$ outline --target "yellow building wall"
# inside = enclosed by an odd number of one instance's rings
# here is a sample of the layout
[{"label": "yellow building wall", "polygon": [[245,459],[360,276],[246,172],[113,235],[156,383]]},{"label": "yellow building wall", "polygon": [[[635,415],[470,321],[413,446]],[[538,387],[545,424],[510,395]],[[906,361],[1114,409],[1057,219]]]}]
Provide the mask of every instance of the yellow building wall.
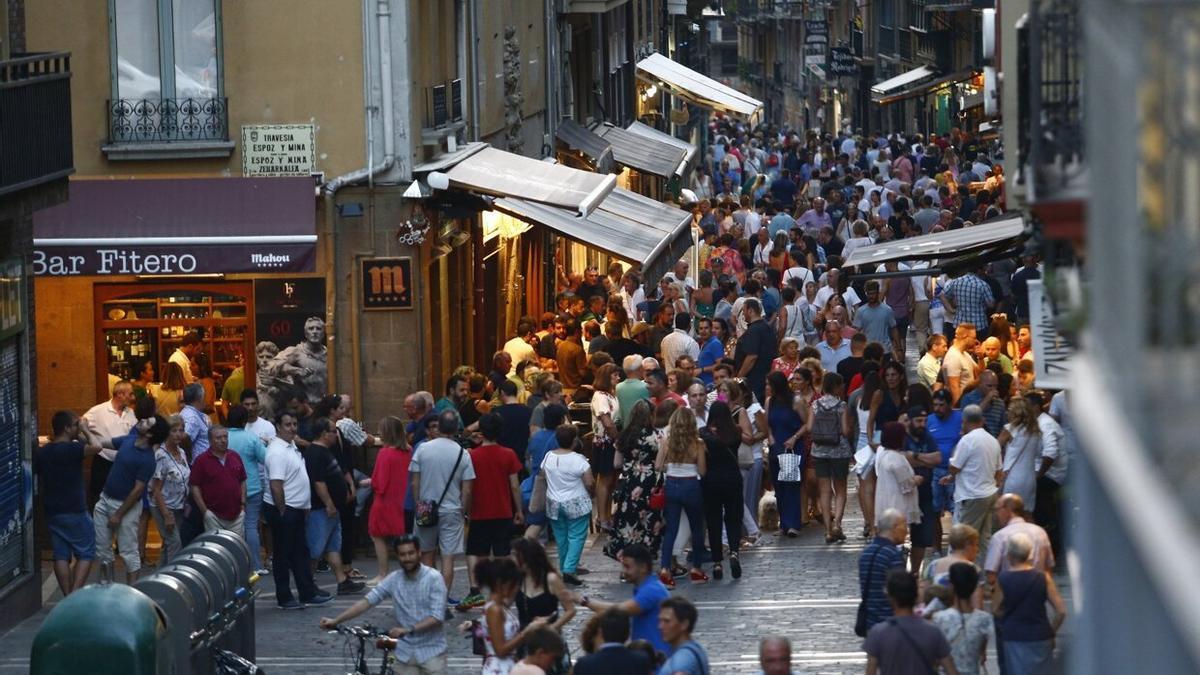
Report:
[{"label": "yellow building wall", "polygon": [[39,429],[46,431],[55,412],[66,409],[82,413],[96,403],[96,369],[93,277],[35,277],[34,285],[37,308],[34,316],[37,337],[37,382]]},{"label": "yellow building wall", "polygon": [[229,135],[236,148],[229,158],[137,161],[109,161],[101,150],[108,138],[107,109],[111,91],[108,3],[73,0],[42,0],[26,3],[27,40],[30,51],[66,50],[72,53],[71,93],[76,177],[203,175],[239,176],[242,172],[241,127],[246,124],[316,124],[315,168],[330,177],[358,169],[365,164],[362,21],[361,4],[351,2],[331,3],[318,0],[226,0],[222,3],[223,75],[229,113]]}]

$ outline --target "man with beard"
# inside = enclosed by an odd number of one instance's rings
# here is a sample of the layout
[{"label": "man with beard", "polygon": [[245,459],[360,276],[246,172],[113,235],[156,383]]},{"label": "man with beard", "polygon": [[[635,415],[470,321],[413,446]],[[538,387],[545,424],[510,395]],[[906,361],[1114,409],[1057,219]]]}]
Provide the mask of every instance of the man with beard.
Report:
[{"label": "man with beard", "polygon": [[448,379],[445,390],[445,396],[438,400],[434,407],[434,411],[438,413],[453,411],[460,417],[459,422],[460,430],[462,425],[460,410],[467,402],[469,398],[469,379],[463,374],[454,374]]},{"label": "man with beard", "polygon": [[429,674],[446,672],[447,641],[442,626],[447,597],[447,590],[441,575],[434,569],[421,564],[418,537],[410,534],[398,538],[395,548],[401,569],[391,574],[365,596],[333,619],[322,618],[319,625],[324,630],[330,630],[361,615],[387,598],[393,601],[393,612],[397,625],[388,631],[388,635],[396,641],[395,656],[402,672]]},{"label": "man with beard", "polygon": [[912,543],[911,558],[913,569],[919,570],[927,548],[933,544],[934,527],[938,514],[933,505],[933,469],[941,464],[942,456],[935,439],[927,430],[927,410],[922,406],[914,406],[909,409],[907,417],[902,420],[907,432],[903,449],[916,475],[924,477],[918,487],[918,500],[921,513],[921,520],[910,527],[910,535]]}]

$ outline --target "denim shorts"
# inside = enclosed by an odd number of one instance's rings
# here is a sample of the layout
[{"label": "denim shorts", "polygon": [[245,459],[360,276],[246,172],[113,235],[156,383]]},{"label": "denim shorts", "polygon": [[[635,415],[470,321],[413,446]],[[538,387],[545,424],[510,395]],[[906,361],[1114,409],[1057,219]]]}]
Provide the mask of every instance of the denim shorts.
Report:
[{"label": "denim shorts", "polygon": [[955,502],[954,498],[955,484],[953,481],[946,485],[940,484],[940,479],[950,474],[948,470],[939,467],[933,469],[932,490],[933,488],[933,503],[934,511],[938,514],[945,512],[953,512],[955,508]]},{"label": "denim shorts", "polygon": [[320,559],[325,553],[334,552],[340,552],[342,544],[342,536],[340,515],[336,513],[332,516],[328,515],[323,508],[311,510],[306,520],[306,540],[310,557],[314,559]]},{"label": "denim shorts", "polygon": [[78,560],[94,560],[96,552],[94,524],[91,517],[85,512],[80,513],[58,514],[49,517],[47,523],[51,536],[54,561],[70,561],[73,557]]}]

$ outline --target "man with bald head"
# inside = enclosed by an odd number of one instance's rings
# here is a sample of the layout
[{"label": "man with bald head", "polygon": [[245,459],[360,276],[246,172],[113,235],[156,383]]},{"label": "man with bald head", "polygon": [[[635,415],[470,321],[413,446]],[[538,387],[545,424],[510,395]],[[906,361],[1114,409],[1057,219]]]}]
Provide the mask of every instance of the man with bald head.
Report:
[{"label": "man with bald head", "polygon": [[971,391],[962,396],[960,403],[962,407],[977,405],[982,410],[984,419],[984,429],[993,436],[998,437],[1007,421],[1007,409],[998,389],[998,376],[991,369],[985,369],[980,373],[977,386]]},{"label": "man with bald head", "polygon": [[1006,493],[997,499],[993,512],[995,522],[998,528],[986,550],[984,566],[989,586],[994,586],[998,574],[1008,570],[1009,562],[1005,554],[1008,541],[1017,533],[1027,535],[1033,544],[1031,559],[1034,569],[1052,571],[1056,563],[1048,533],[1040,526],[1027,521],[1024,501],[1018,494]]},{"label": "man with bald head", "polygon": [[993,508],[996,503],[1001,470],[1001,451],[998,441],[983,428],[984,422],[983,412],[978,405],[966,405],[962,411],[962,436],[957,443],[949,462],[949,473],[938,482],[944,485],[954,484],[955,513],[953,522],[971,525],[980,533],[980,550],[986,550],[993,530]]}]

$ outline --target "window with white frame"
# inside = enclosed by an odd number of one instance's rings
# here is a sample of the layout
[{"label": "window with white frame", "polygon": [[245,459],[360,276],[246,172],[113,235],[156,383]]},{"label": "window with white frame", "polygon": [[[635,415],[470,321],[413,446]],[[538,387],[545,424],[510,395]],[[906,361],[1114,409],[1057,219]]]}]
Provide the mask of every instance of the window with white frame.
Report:
[{"label": "window with white frame", "polygon": [[909,26],[912,30],[922,32],[928,32],[929,28],[929,17],[925,7],[927,0],[910,0],[908,8],[909,16]]}]

